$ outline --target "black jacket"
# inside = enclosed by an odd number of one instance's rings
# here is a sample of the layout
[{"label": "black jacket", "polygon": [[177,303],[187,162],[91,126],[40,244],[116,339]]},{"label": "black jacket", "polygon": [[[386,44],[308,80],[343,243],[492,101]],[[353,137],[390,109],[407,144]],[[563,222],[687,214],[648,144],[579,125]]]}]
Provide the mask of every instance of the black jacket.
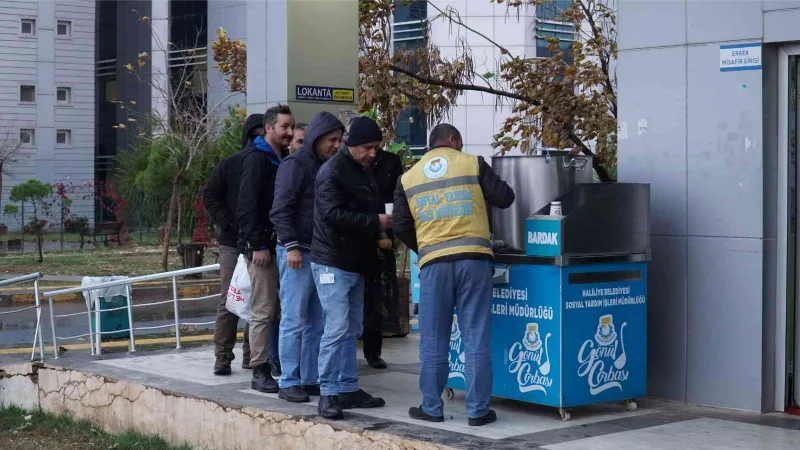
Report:
[{"label": "black jacket", "polygon": [[[396,154],[382,150],[378,150],[376,158],[372,165],[373,175],[376,181],[378,189],[380,204],[380,211],[385,213],[385,204],[393,204],[394,191],[399,179],[403,173],[403,167],[401,158]],[[394,239],[393,231],[389,229],[386,234],[390,239]]]},{"label": "black jacket", "polygon": [[238,223],[236,215],[240,176],[240,153],[224,158],[214,169],[209,178],[203,193],[203,204],[212,221],[218,228],[218,241],[221,246],[238,247]]},{"label": "black jacket", "polygon": [[[515,199],[515,193],[509,185],[492,171],[491,166],[485,162],[484,158],[479,156],[478,160],[479,166],[479,181],[486,205],[504,209],[510,207]],[[393,217],[393,229],[396,236],[408,247],[418,254],[418,248],[415,224],[401,180],[398,180],[394,196]],[[463,254],[459,255],[451,255],[436,259],[438,260],[448,260],[478,258],[488,258],[486,254]]]},{"label": "black jacket", "polygon": [[377,240],[380,230],[378,215],[382,210],[378,197],[378,190],[370,169],[362,166],[352,158],[348,149],[343,147],[328,161],[322,166],[317,175],[316,182],[313,241],[311,254],[312,262],[323,265],[330,266],[349,272],[364,274],[370,266],[377,261]]},{"label": "black jacket", "polygon": [[240,153],[226,157],[215,167],[209,178],[203,193],[203,204],[212,221],[218,228],[218,241],[221,246],[238,247],[239,226],[237,218],[237,209],[241,171],[241,153],[250,141],[255,129],[262,126],[263,114],[252,114],[247,119],[244,125]]},{"label": "black jacket", "polygon": [[276,242],[274,227],[270,220],[270,210],[272,206],[274,196],[275,178],[277,171],[277,166],[271,162],[269,154],[257,148],[251,140],[240,154],[241,168],[240,188],[238,197],[237,214],[239,225],[239,232],[238,247],[240,252],[247,254],[248,250],[256,251],[270,249],[274,254]]},{"label": "black jacket", "polygon": [[307,129],[303,146],[300,150],[288,156],[282,161],[277,173],[274,202],[270,214],[279,242],[288,250],[299,248],[307,250],[311,248],[313,233],[315,186],[315,180],[323,161],[315,155],[315,144],[321,137],[337,129],[345,130],[343,125],[332,113],[322,112],[314,116]]},{"label": "black jacket", "polygon": [[382,203],[381,207],[388,203],[393,203],[394,193],[398,179],[403,175],[403,168],[401,158],[396,154],[382,150],[378,150],[377,155],[372,165],[372,170],[378,189],[380,202]]}]

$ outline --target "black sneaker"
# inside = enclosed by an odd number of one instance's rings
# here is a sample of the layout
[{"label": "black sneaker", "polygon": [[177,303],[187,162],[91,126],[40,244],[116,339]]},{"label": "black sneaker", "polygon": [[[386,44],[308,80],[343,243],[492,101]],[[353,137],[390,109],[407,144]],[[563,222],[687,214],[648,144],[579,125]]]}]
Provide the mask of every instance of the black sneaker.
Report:
[{"label": "black sneaker", "polygon": [[270,367],[268,363],[257,366],[253,366],[253,376],[251,384],[251,388],[260,392],[267,393],[279,393],[279,387],[277,383],[270,375]]},{"label": "black sneaker", "polygon": [[221,376],[226,376],[231,375],[232,371],[231,369],[231,365],[229,361],[220,360],[216,360],[214,367],[214,375]]},{"label": "black sneaker", "polygon": [[297,403],[304,403],[310,400],[309,396],[305,390],[299,385],[295,385],[284,389],[279,389],[279,398],[290,402]]},{"label": "black sneaker", "polygon": [[343,415],[342,408],[339,403],[339,396],[321,396],[318,405],[318,411],[321,416],[325,418],[334,420],[343,419]]},{"label": "black sneaker", "polygon": [[310,396],[320,396],[320,387],[319,383],[314,385],[303,385],[302,387],[306,393]]},{"label": "black sneaker", "polygon": [[430,422],[444,422],[444,416],[432,416],[425,413],[424,412],[421,406],[419,407],[411,407],[408,412],[410,418],[418,420],[422,420]]},{"label": "black sneaker", "polygon": [[271,375],[273,379],[278,380],[281,376],[282,375],[281,366],[279,361],[274,361],[270,363],[271,367]]},{"label": "black sneaker", "polygon": [[376,369],[386,369],[387,365],[385,361],[379,356],[371,356],[364,358],[366,359],[369,366]]},{"label": "black sneaker", "polygon": [[339,401],[341,404],[342,409],[363,408],[374,408],[381,407],[385,405],[384,399],[378,397],[374,397],[360,389],[358,391],[347,393],[340,393],[339,397]]},{"label": "black sneaker", "polygon": [[489,424],[495,422],[497,418],[496,412],[490,409],[488,413],[481,417],[475,418],[469,418],[468,422],[469,426],[481,426]]},{"label": "black sneaker", "polygon": [[252,368],[251,364],[249,359],[245,359],[247,360],[243,360],[242,365],[242,369],[249,370],[253,369]]}]

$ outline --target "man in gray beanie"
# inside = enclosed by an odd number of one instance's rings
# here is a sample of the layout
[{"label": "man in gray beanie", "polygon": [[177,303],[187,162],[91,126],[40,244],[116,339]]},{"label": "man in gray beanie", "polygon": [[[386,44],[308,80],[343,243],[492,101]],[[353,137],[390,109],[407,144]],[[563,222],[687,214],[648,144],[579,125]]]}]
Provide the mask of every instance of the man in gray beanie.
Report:
[{"label": "man in gray beanie", "polygon": [[311,268],[323,312],[324,328],[319,357],[320,390],[321,394],[318,410],[323,417],[331,419],[343,419],[342,409],[379,407],[385,404],[384,399],[373,397],[358,387],[357,338],[363,331],[364,275],[377,260],[377,242],[381,233],[391,227],[391,216],[384,214],[378,195],[378,189],[370,168],[383,137],[378,125],[369,118],[360,117],[351,122],[346,145],[321,167],[316,178],[313,235],[311,249]]}]

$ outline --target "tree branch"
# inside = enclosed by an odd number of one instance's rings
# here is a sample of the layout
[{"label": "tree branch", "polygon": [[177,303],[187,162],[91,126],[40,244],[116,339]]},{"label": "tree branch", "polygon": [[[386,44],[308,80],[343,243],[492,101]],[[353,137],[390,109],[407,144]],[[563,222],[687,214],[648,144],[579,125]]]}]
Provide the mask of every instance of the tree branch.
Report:
[{"label": "tree branch", "polygon": [[414,73],[407,69],[390,63],[388,66],[390,70],[410,77],[420,82],[425,84],[444,87],[457,90],[482,92],[526,102],[535,105],[540,105],[539,101],[533,98],[518,94],[488,87],[478,86],[472,84],[460,83],[454,83],[424,76]]}]

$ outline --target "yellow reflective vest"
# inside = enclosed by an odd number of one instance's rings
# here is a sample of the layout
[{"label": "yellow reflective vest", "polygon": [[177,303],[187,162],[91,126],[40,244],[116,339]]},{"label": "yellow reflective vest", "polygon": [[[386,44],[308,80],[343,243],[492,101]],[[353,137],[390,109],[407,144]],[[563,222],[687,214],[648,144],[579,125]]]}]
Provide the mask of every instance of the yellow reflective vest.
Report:
[{"label": "yellow reflective vest", "polygon": [[489,238],[489,230],[487,208],[479,181],[479,162],[476,156],[465,154],[455,149],[443,147],[430,151],[406,173],[402,176],[401,181],[415,224],[418,246],[420,267],[435,259],[446,256],[464,253],[493,255]]}]

